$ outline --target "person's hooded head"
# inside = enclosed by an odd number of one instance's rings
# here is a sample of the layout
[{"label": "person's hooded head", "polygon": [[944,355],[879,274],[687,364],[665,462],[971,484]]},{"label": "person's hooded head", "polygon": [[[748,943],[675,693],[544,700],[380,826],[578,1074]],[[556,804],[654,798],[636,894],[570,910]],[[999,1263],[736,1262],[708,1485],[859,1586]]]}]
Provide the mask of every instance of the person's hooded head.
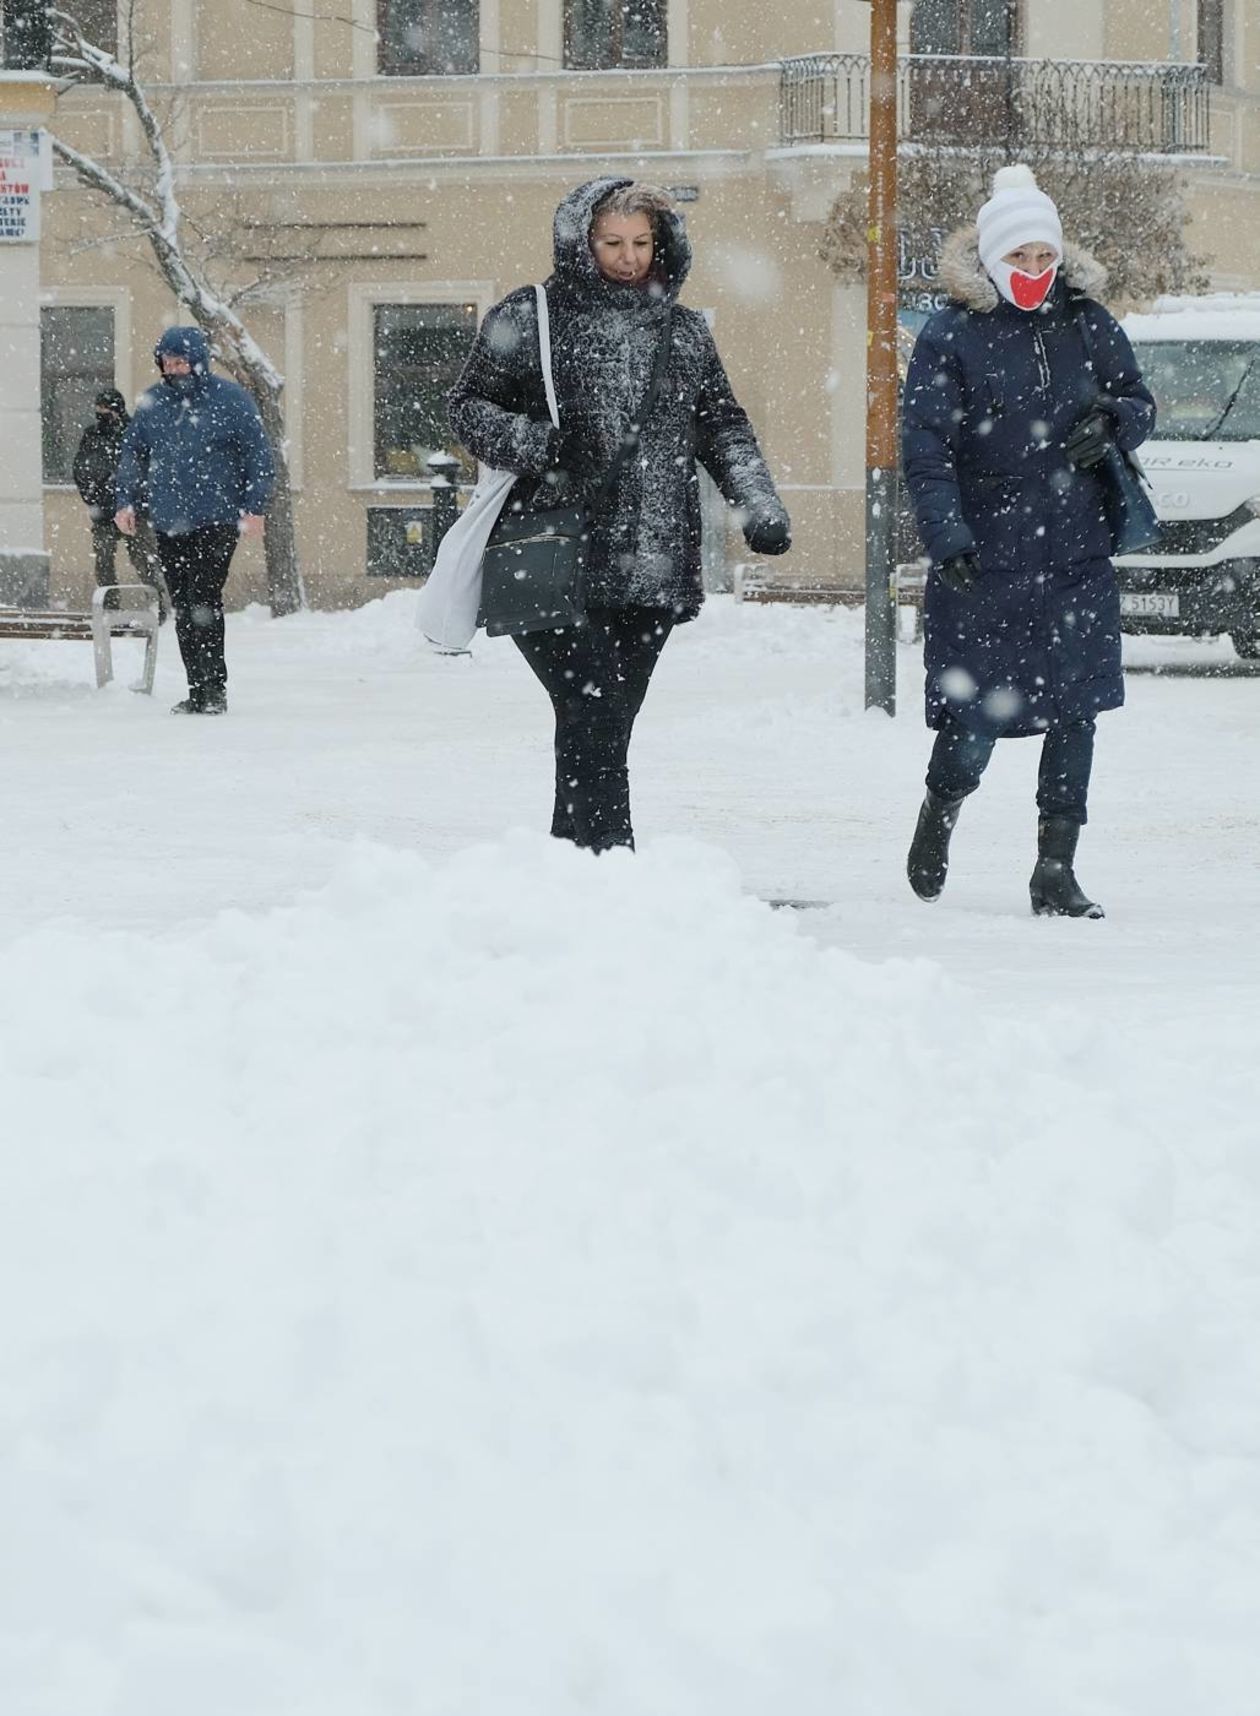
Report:
[{"label": "person's hooded head", "polygon": [[210,373],[210,346],[205,334],[196,326],[174,326],[165,331],[154,348],[155,361],[165,384],[178,394],[189,396],[203,388]]},{"label": "person's hooded head", "polygon": [[1044,304],[1055,282],[1064,254],[1063,234],[1058,210],[1052,199],[1038,187],[1033,171],[1023,163],[999,169],[994,176],[991,196],[980,209],[977,219],[977,236],[980,261],[1002,297],[1021,311],[1034,311]]},{"label": "person's hooded head", "polygon": [[121,392],[115,389],[102,389],[95,395],[94,408],[97,425],[104,431],[125,426],[129,419],[125,399]]},{"label": "person's hooded head", "polygon": [[683,220],[666,193],[628,178],[611,176],[586,182],[572,190],[557,207],[553,228],[555,278],[582,293],[630,303],[642,294],[660,303],[676,298],[691,266],[691,249]]}]

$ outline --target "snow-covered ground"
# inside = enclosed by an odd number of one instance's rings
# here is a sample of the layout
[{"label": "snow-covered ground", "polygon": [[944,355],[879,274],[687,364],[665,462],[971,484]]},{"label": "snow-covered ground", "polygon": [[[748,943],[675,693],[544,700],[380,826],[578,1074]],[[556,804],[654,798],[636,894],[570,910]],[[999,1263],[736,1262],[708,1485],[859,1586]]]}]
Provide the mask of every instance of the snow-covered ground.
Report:
[{"label": "snow-covered ground", "polygon": [[[1031,920],[1034,745],[1006,744],[960,824],[947,896],[925,909],[901,873],[926,758],[915,650],[902,650],[902,717],[863,713],[858,616],[713,603],[667,649],[635,743],[637,855],[590,859],[542,839],[551,789],[544,699],[511,646],[479,644],[473,661],[422,655],[403,595],[350,615],[230,622],[231,715],[199,722],[165,713],[182,688],[169,635],[156,699],[91,689],[87,646],[0,644],[0,743],[5,781],[0,905],[0,1298],[0,1708],[17,1716],[955,1716],[1251,1716],[1260,1675],[1260,1271],[1260,957],[1260,677],[1223,643],[1133,642],[1127,711],[1104,719],[1080,874],[1110,914],[1103,924]],[[811,913],[771,912],[759,895],[830,901]]]}]

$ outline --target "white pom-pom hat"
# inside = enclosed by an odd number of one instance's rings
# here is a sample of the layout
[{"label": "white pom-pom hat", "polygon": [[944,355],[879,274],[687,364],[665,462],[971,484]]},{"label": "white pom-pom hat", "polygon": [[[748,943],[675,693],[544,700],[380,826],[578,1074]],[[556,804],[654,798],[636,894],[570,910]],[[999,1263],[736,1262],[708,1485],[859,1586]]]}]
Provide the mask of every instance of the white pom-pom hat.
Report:
[{"label": "white pom-pom hat", "polygon": [[994,175],[991,198],[981,207],[977,220],[978,249],[982,262],[987,270],[1013,250],[1027,244],[1043,243],[1054,248],[1059,262],[1063,256],[1063,234],[1057,207],[1051,198],[1039,188],[1031,168],[1023,163],[1000,168]]}]

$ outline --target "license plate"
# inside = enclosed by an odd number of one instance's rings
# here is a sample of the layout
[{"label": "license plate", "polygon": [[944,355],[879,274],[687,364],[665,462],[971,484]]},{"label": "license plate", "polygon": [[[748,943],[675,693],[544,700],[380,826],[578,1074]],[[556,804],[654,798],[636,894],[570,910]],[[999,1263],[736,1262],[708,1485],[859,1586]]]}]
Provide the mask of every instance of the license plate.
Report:
[{"label": "license plate", "polygon": [[1178,593],[1158,592],[1122,592],[1120,596],[1120,610],[1122,615],[1156,617],[1174,619],[1179,617],[1179,597]]}]

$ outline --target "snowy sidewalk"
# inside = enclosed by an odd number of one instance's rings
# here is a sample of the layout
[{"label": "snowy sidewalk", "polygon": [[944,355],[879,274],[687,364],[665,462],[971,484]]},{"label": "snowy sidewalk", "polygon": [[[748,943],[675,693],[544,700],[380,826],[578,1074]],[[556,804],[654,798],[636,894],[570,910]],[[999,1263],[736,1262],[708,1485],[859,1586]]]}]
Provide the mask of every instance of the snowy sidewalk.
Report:
[{"label": "snowy sidewalk", "polygon": [[[1035,746],[1008,744],[960,826],[948,895],[931,910],[910,897],[901,869],[926,757],[914,652],[904,651],[902,718],[863,714],[856,617],[714,605],[667,650],[634,755],[642,854],[594,861],[538,836],[550,798],[544,701],[511,646],[480,646],[473,662],[417,656],[405,597],[353,615],[231,622],[229,718],[179,721],[165,712],[182,687],[168,659],[158,701],[89,689],[81,652],[52,645],[0,651],[0,738],[6,763],[0,1053],[7,1169],[0,1238],[0,1708],[32,1716],[837,1716],[1243,1716],[1255,1702],[1260,1535],[1258,966],[1257,676],[1134,673],[1128,710],[1102,722],[1094,822],[1082,842],[1081,873],[1112,914],[1103,925],[1034,922],[1027,913]],[[1139,662],[1229,667],[1229,646],[1143,644]],[[772,913],[758,894],[831,899],[825,912]]]},{"label": "snowy sidewalk", "polygon": [[[957,977],[999,995],[1088,995],[1118,984],[1133,1005],[1192,1011],[1238,987],[1255,997],[1254,931],[1260,907],[1260,671],[1235,661],[1229,644],[1128,640],[1127,654],[1149,669],[1129,675],[1129,708],[1101,720],[1091,824],[1081,842],[1080,873],[1110,914],[1104,926],[1029,923],[1026,886],[1034,854],[1035,742],[1000,745],[985,785],[961,819],[948,893],[936,908],[923,908],[907,891],[902,867],[927,759],[917,650],[901,649],[901,713],[895,722],[862,711],[860,616],[737,606],[719,598],[667,648],[634,744],[634,788],[640,840],[679,834],[719,847],[736,861],[749,892],[835,901],[836,909],[810,931],[876,960],[901,952],[938,960]],[[509,644],[479,642],[472,662],[419,654],[405,593],[354,613],[269,621],[256,611],[230,619],[231,716],[219,723],[174,720],[166,708],[184,690],[170,638],[153,701],[128,693],[126,645],[116,685],[95,693],[80,647],[7,645],[0,649],[0,740],[5,758],[5,884],[0,902],[0,940],[55,917],[93,917],[117,896],[152,929],[233,907],[261,910],[333,877],[357,837],[438,859],[516,827],[545,828],[549,813],[548,715],[536,685]]]}]

